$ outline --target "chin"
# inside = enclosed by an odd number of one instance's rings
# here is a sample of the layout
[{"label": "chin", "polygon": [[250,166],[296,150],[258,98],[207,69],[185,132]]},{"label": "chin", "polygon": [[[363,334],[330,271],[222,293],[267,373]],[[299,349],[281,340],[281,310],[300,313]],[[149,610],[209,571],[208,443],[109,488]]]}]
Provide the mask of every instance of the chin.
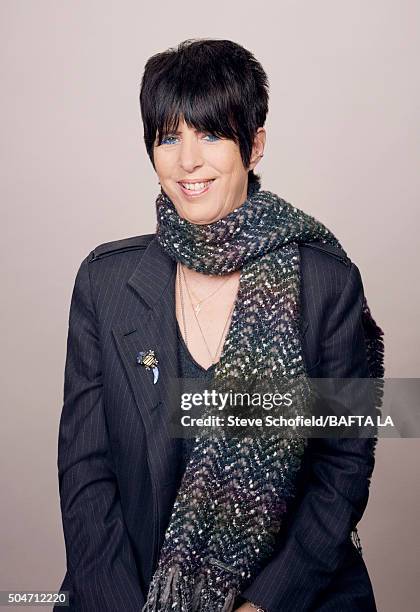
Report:
[{"label": "chin", "polygon": [[182,210],[178,210],[178,214],[183,218],[192,223],[197,224],[203,225],[207,224],[212,223],[220,218],[218,215],[213,214],[211,215],[203,214],[203,211],[186,211],[185,208]]},{"label": "chin", "polygon": [[222,210],[215,210],[212,205],[197,202],[191,203],[180,202],[178,198],[174,203],[174,204],[179,216],[194,224],[200,224],[202,225],[212,223],[224,216]]}]

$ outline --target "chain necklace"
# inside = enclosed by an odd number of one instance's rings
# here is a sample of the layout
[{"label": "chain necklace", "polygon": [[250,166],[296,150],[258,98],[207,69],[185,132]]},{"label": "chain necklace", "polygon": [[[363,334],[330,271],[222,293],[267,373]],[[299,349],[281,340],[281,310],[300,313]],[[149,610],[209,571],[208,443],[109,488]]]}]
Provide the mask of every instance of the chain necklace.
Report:
[{"label": "chain necklace", "polygon": [[[200,300],[194,295],[193,291],[189,288],[187,289],[191,297],[192,294],[192,296],[197,303],[193,308],[194,308],[196,314],[198,315],[201,309],[201,304],[208,299],[216,294],[230,279],[229,275],[211,294]],[[185,278],[186,279],[184,268],[183,271],[183,275],[185,283],[186,284]]]},{"label": "chain necklace", "polygon": [[234,308],[235,300],[230,309],[214,356],[212,354],[201,326],[196,312],[194,308],[183,268],[178,261],[178,283],[183,323],[185,342],[188,349],[188,339],[186,322],[184,298],[181,282],[181,276],[180,271],[181,271],[184,279],[184,283],[186,287],[194,314],[196,320],[202,337],[211,361],[213,365],[217,363],[216,357],[217,357],[229,320]]}]

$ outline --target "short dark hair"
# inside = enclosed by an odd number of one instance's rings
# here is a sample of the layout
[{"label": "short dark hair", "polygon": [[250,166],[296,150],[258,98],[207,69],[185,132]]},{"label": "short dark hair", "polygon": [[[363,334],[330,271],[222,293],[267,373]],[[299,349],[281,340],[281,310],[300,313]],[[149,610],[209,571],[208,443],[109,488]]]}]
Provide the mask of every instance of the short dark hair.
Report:
[{"label": "short dark hair", "polygon": [[[183,116],[188,126],[233,140],[239,145],[244,167],[248,166],[251,156],[253,140],[258,127],[264,126],[268,109],[269,86],[267,75],[252,53],[240,45],[229,40],[207,39],[187,39],[175,47],[153,55],[146,63],[140,90],[140,107],[144,130],[144,139],[148,155],[154,168],[153,147],[158,134],[158,145],[164,136],[176,129],[180,116]],[[260,184],[260,176],[249,170],[248,181]]]}]

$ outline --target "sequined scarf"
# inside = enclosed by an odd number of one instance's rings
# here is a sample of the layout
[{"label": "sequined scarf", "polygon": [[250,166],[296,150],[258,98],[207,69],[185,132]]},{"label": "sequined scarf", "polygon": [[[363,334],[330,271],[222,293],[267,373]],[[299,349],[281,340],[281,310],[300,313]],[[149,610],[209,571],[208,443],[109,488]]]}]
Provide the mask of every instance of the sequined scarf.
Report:
[{"label": "sequined scarf", "polygon": [[[274,553],[276,540],[289,504],[295,493],[297,479],[307,441],[297,434],[281,438],[277,435],[244,438],[200,436],[196,438],[175,501],[143,612],[231,612],[237,595],[251,582]],[[256,375],[270,379],[274,376],[305,376],[299,325],[300,258],[298,245],[303,242],[318,241],[341,246],[336,238],[322,223],[271,192],[261,190],[259,184],[249,184],[246,201],[223,218],[207,225],[194,224],[179,216],[171,200],[162,189],[157,199],[157,238],[163,249],[175,260],[201,273],[222,275],[241,269],[239,287],[231,322],[220,359],[214,370],[215,380],[236,379],[246,381]],[[383,376],[383,333],[373,320],[365,298],[362,311],[371,377]],[[306,395],[301,393],[301,405]]]}]

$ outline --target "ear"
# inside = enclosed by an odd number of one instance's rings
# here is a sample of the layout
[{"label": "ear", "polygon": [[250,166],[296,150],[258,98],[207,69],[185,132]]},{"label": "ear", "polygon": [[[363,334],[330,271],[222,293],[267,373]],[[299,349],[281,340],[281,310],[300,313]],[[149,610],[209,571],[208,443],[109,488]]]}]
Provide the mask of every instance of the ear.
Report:
[{"label": "ear", "polygon": [[266,131],[264,127],[259,127],[254,137],[253,144],[250,161],[248,168],[248,170],[254,169],[264,154],[264,150],[266,139]]}]

